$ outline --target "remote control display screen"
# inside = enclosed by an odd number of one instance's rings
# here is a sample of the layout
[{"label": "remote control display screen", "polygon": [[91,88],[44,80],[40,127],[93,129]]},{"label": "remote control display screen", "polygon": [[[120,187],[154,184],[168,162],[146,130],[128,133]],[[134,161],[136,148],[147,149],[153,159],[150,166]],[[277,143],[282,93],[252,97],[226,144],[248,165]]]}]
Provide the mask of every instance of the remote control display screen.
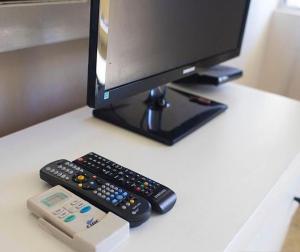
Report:
[{"label": "remote control display screen", "polygon": [[61,193],[56,193],[47,197],[41,201],[44,205],[48,207],[52,207],[61,202],[69,198],[68,197],[66,194],[59,192]]}]

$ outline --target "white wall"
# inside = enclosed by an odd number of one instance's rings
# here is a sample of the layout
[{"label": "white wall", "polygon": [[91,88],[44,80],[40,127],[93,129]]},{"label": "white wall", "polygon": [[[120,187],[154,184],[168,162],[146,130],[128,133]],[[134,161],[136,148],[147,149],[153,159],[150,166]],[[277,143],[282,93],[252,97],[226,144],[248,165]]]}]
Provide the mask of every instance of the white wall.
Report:
[{"label": "white wall", "polygon": [[244,69],[244,77],[238,81],[242,84],[293,98],[300,100],[300,10],[293,10],[285,8],[279,6],[279,0],[252,0],[248,22],[245,35],[241,57],[228,62],[228,64]]},{"label": "white wall", "polygon": [[78,40],[80,38],[87,38],[89,29],[89,3],[74,3],[69,4],[15,7],[0,7],[0,133],[0,137],[7,134],[77,108],[86,104],[85,100],[87,75],[88,42],[86,39]]},{"label": "white wall", "polygon": [[300,11],[278,10],[273,14],[269,35],[267,42],[268,46],[266,49],[264,60],[261,69],[261,74],[258,87],[264,90],[291,97],[292,98],[300,100]]},{"label": "white wall", "polygon": [[87,58],[88,60],[88,41],[85,39],[31,48],[9,52],[0,53],[0,137],[50,118],[64,113],[73,110],[86,104]]},{"label": "white wall", "polygon": [[70,4],[46,5],[41,6],[7,7],[0,7],[0,52],[10,51],[25,48],[48,44],[61,42],[84,38],[88,38],[89,24],[89,3],[68,3]]},{"label": "white wall", "polygon": [[239,82],[246,85],[257,87],[259,84],[260,75],[262,63],[264,59],[264,56],[267,46],[268,48],[267,41],[272,15],[278,4],[279,0],[252,0],[251,3],[249,16],[245,34],[244,42],[242,50],[242,54],[239,58],[229,61],[228,64],[238,67],[244,70],[244,76]]}]

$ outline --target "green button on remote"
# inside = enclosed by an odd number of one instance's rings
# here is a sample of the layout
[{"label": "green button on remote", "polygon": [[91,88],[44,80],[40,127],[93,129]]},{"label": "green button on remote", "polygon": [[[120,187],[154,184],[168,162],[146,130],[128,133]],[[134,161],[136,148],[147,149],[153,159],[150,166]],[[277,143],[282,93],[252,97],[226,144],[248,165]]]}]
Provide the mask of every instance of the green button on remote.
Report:
[{"label": "green button on remote", "polygon": [[67,217],[64,219],[64,222],[68,222],[67,223],[75,220],[76,218],[76,216],[75,215],[71,215]]}]

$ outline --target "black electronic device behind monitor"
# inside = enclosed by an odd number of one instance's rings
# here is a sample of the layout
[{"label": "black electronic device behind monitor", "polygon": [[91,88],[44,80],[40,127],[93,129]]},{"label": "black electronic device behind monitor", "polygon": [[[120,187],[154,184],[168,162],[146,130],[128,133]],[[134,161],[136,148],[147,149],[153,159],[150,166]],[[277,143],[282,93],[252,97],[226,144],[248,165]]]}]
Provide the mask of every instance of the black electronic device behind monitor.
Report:
[{"label": "black electronic device behind monitor", "polygon": [[175,81],[175,83],[180,84],[212,85],[213,85],[217,86],[239,78],[242,77],[243,73],[240,69],[223,65],[217,65],[207,69],[199,69],[199,73],[198,73],[192,75]]},{"label": "black electronic device behind monitor", "polygon": [[87,101],[89,106],[95,109],[93,113],[96,117],[169,145],[174,144],[185,136],[201,126],[227,109],[226,105],[206,99],[179,92],[166,87],[168,83],[196,73],[196,68],[208,68],[232,58],[237,57],[240,53],[250,0],[150,0],[91,0],[90,40]]}]

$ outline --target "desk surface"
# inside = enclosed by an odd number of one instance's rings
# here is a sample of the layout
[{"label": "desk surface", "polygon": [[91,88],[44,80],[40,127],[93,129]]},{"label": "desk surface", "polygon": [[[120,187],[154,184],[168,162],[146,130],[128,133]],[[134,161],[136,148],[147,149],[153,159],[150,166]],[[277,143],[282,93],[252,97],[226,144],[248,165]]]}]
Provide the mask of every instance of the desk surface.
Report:
[{"label": "desk surface", "polygon": [[225,103],[229,105],[229,110],[173,147],[168,147],[93,118],[90,109],[83,108],[0,139],[1,166],[0,189],[0,237],[1,251],[52,251],[71,251],[68,247],[40,229],[36,220],[27,210],[25,204],[26,199],[50,187],[39,179],[38,170],[47,163],[60,158],[73,159],[90,151],[98,153],[167,185],[177,193],[178,201],[173,210],[164,216],[154,216],[146,223],[138,228],[132,229],[130,239],[116,251],[134,252],[173,251],[192,251],[219,252],[224,250],[279,178],[292,160],[300,150],[300,103],[289,99],[236,85],[230,84],[217,88],[196,87],[192,91]]}]

